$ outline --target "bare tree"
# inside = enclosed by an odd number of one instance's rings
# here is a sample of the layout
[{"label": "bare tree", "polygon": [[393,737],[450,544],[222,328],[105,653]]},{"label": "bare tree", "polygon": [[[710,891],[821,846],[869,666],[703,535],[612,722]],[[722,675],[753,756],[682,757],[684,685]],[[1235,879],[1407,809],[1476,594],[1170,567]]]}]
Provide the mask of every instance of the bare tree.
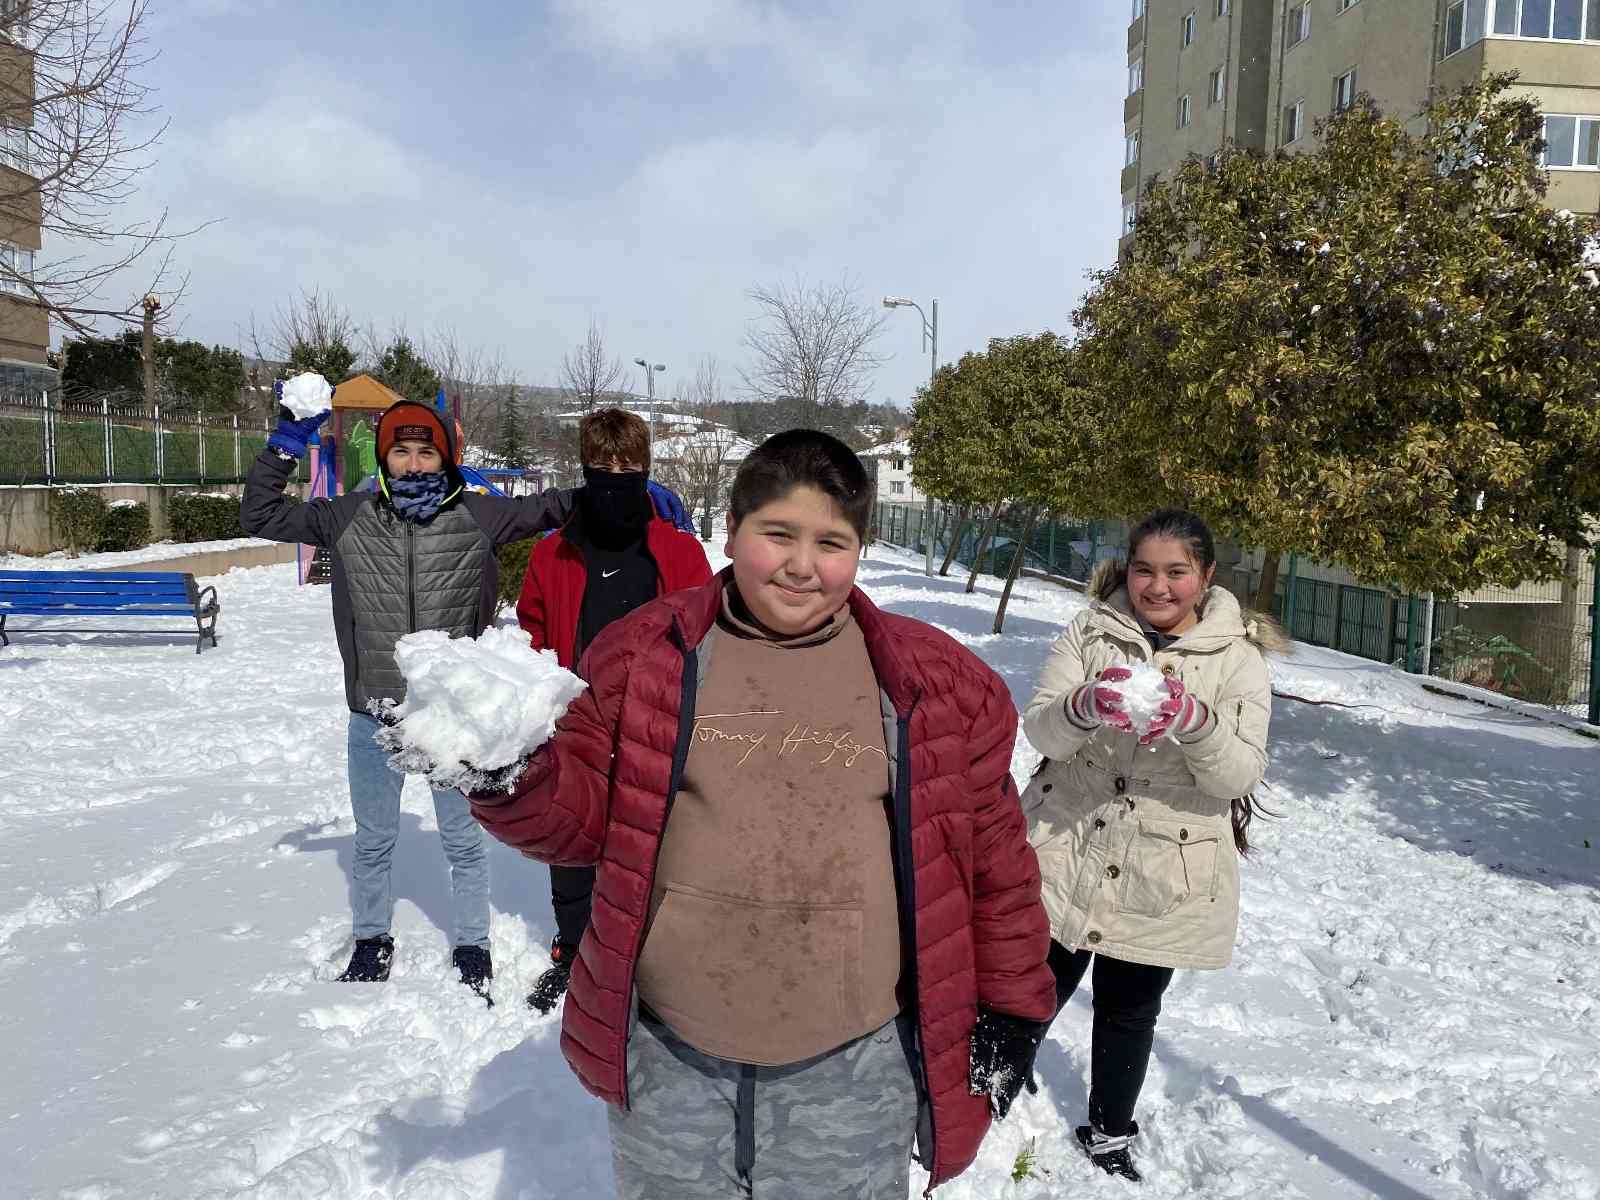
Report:
[{"label": "bare tree", "polygon": [[500,351],[465,342],[452,327],[438,330],[421,345],[421,352],[439,376],[452,403],[459,402],[459,415],[467,444],[489,447],[495,439],[501,398],[508,374]]},{"label": "bare tree", "polygon": [[748,327],[743,340],[752,360],[742,373],[746,388],[754,398],[763,400],[798,399],[819,405],[845,406],[866,400],[871,373],[887,359],[873,348],[883,328],[884,316],[862,303],[848,278],[832,283],[809,284],[799,280],[751,288],[747,293],[760,310]]},{"label": "bare tree", "polygon": [[349,377],[361,360],[362,332],[353,316],[328,296],[314,291],[302,293],[274,311],[262,329],[252,315],[249,334],[252,350],[257,358],[285,364],[287,373],[316,371],[335,384]]},{"label": "bare tree", "polygon": [[561,387],[584,412],[591,411],[616,393],[628,375],[620,357],[608,355],[602,330],[592,318],[585,342],[563,357],[561,371]]},{"label": "bare tree", "polygon": [[681,495],[692,512],[700,510],[702,536],[706,541],[715,534],[717,517],[723,511],[740,464],[754,446],[721,420],[727,415],[719,364],[714,355],[701,358],[692,381],[679,390],[678,400],[702,419],[702,427],[693,433],[661,439],[653,451],[653,467],[656,477]]},{"label": "bare tree", "polygon": [[[125,221],[119,208],[132,197],[166,126],[134,132],[153,113],[141,74],[151,61],[142,36],[148,0],[27,0],[0,5],[0,239],[23,249],[0,254],[0,286],[82,337],[107,319],[139,327],[145,321],[145,296],[160,293],[166,314],[173,310],[187,280],[167,284],[174,233],[168,231],[165,212],[149,221]],[[147,286],[126,290],[127,304],[102,298],[109,285],[124,290],[116,278],[148,261]],[[66,255],[41,262],[28,247],[35,245],[35,229]]]}]

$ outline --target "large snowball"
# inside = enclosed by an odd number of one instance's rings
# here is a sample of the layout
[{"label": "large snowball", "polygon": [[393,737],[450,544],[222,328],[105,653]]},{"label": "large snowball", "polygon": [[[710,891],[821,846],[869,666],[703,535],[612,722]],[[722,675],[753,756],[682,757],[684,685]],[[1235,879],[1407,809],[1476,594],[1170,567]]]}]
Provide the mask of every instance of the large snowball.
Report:
[{"label": "large snowball", "polygon": [[408,685],[405,701],[385,708],[383,718],[394,723],[378,739],[396,754],[396,768],[426,773],[434,784],[447,787],[479,788],[520,762],[546,742],[570,704],[587,686],[580,678],[560,666],[553,650],[533,651],[528,633],[516,627],[491,627],[478,638],[451,638],[445,631],[431,630],[405,635],[396,645],[396,661]]},{"label": "large snowball", "polygon": [[1123,697],[1123,707],[1128,714],[1136,732],[1142,736],[1147,733],[1160,714],[1160,705],[1171,697],[1165,686],[1165,674],[1151,663],[1138,663],[1130,666],[1132,678],[1108,685],[1116,688]]},{"label": "large snowball", "polygon": [[329,411],[334,388],[317,372],[305,372],[289,378],[282,387],[281,402],[299,421]]}]

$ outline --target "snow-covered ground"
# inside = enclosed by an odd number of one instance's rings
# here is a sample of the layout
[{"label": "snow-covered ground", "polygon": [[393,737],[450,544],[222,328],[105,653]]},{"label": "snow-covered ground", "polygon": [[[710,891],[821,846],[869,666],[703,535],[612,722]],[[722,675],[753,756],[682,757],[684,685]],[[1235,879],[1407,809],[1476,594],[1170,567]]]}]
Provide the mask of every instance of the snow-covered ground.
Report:
[{"label": "snow-covered ground", "polygon": [[[449,891],[426,792],[411,784],[395,864],[397,964],[388,986],[331,983],[348,951],[347,875],[353,844],[343,772],[345,714],[326,590],[296,587],[292,564],[214,578],[229,613],[218,648],[195,656],[184,638],[23,633],[0,657],[0,1079],[0,1194],[6,1197],[507,1200],[611,1195],[603,1109],[577,1086],[557,1052],[558,1017],[539,1018],[517,1001],[543,966],[551,924],[545,869],[493,846],[495,1008],[490,1010],[449,978]],[[977,1167],[938,1194],[947,1200],[1072,1196],[1596,1200],[1600,1178],[1600,744],[1522,717],[1432,695],[1384,666],[1304,648],[1276,668],[1282,690],[1359,709],[1278,702],[1268,803],[1283,819],[1257,823],[1258,855],[1245,867],[1241,947],[1230,970],[1179,974],[1167,999],[1141,1114],[1144,1190],[1093,1173],[1070,1144],[1086,1105],[1088,989],[1062,1014],[1039,1058],[1040,1085],[989,1138]],[[911,558],[877,547],[861,578],[877,602],[944,627],[994,664],[1023,701],[1050,639],[1083,601],[1044,582],[1019,582],[1004,636],[990,635],[995,581],[970,598],[957,580],[926,581]],[[1011,1183],[1012,1164],[1030,1140],[1038,1153],[1035,1179]]]},{"label": "snow-covered ground", "polygon": [[142,563],[162,561],[204,553],[270,546],[276,544],[267,539],[255,538],[240,538],[198,542],[159,541],[134,550],[106,553],[87,553],[74,557],[64,550],[41,556],[0,553],[0,567],[16,570],[58,570],[62,571],[112,569],[136,566]]}]

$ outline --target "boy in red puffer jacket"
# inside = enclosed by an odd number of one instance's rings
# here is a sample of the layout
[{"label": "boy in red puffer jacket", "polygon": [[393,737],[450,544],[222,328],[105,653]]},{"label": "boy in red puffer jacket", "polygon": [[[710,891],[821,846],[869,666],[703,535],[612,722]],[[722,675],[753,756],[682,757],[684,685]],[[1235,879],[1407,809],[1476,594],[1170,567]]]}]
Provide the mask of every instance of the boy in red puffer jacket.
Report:
[{"label": "boy in red puffer jacket", "polygon": [[495,837],[546,863],[599,866],[592,921],[573,967],[561,1046],[584,1086],[608,1102],[618,1195],[626,1200],[773,1194],[904,1200],[915,1142],[936,1186],[970,1166],[992,1117],[1001,1117],[1025,1083],[1055,999],[1038,871],[1009,769],[1018,720],[1004,683],[972,654],[926,623],[880,611],[853,585],[873,491],[857,456],[830,435],[794,430],[771,438],[743,463],[733,488],[726,549],[733,565],[704,586],[659,598],[607,628],[579,664],[588,686],[508,792],[472,795],[473,813]]}]

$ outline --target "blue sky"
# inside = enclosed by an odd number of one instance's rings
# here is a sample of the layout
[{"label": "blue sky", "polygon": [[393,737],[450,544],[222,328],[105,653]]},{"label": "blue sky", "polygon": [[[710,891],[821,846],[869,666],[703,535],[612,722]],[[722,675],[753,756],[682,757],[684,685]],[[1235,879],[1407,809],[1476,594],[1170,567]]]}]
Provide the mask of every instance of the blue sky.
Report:
[{"label": "blue sky", "polygon": [[[525,383],[556,383],[561,357],[596,319],[623,360],[646,354],[670,367],[657,387],[669,392],[703,354],[717,356],[725,383],[736,385],[752,283],[849,276],[872,302],[887,291],[941,302],[941,358],[947,361],[995,336],[1066,326],[1088,270],[1111,261],[1117,231],[1126,0],[806,0],[551,0],[547,3],[155,0],[148,34],[160,56],[147,75],[170,127],[137,203],[170,212],[174,226],[211,225],[180,244],[174,263],[192,277],[180,318],[183,335],[233,345],[300,289],[318,290],[378,327],[453,328],[462,339],[496,350]],[[876,397],[904,403],[926,375],[914,314],[894,313],[881,348],[894,355],[875,381]]]}]

